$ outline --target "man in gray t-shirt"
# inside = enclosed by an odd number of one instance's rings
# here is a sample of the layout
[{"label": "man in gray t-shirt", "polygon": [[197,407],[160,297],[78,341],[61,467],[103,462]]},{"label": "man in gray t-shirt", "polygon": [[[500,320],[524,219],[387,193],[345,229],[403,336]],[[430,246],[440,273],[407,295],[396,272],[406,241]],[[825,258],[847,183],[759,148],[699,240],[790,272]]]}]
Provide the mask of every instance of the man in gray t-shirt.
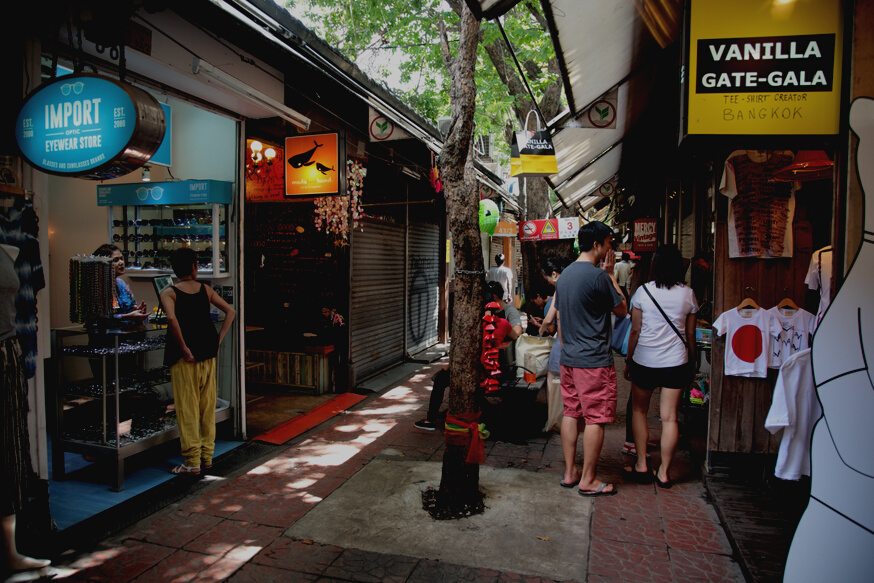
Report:
[{"label": "man in gray t-shirt", "polygon": [[[597,464],[604,438],[604,424],[615,421],[617,395],[616,376],[610,346],[612,329],[610,315],[624,316],[627,312],[626,301],[613,275],[615,256],[612,250],[612,229],[603,223],[594,221],[582,226],[579,231],[580,258],[564,270],[556,285],[555,301],[558,309],[559,332],[562,344],[561,363],[561,390],[564,409],[561,427],[562,446],[566,469],[561,485],[568,488],[577,485],[581,496],[614,495],[617,491],[615,487],[596,478]],[[582,472],[578,474],[575,463],[577,440],[583,430],[584,460]]]}]

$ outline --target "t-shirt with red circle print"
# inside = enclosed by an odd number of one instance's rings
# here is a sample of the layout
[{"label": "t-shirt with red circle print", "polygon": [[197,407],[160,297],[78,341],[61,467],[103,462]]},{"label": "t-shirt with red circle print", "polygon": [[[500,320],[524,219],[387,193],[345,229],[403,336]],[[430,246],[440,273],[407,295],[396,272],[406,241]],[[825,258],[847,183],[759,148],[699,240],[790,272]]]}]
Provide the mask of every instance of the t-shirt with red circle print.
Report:
[{"label": "t-shirt with red circle print", "polygon": [[740,312],[736,309],[729,310],[720,315],[713,324],[718,336],[727,334],[724,374],[732,376],[766,378],[769,365],[773,365],[772,339],[779,336],[782,330],[779,320],[767,311],[760,309],[745,309]]}]

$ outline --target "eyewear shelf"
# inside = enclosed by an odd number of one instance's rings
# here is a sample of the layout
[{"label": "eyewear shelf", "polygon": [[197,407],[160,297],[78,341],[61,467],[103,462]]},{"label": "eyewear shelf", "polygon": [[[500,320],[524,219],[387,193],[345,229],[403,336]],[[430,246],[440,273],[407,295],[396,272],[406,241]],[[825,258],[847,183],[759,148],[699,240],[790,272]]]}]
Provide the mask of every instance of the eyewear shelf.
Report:
[{"label": "eyewear shelf", "polygon": [[[133,205],[110,206],[109,239],[119,247],[128,264],[126,274],[131,277],[152,277],[156,275],[172,273],[169,258],[174,249],[189,247],[197,252],[199,274],[203,276],[216,277],[228,276],[228,255],[227,226],[228,204],[201,203],[197,204]],[[219,265],[218,271],[213,267]]]},{"label": "eyewear shelf", "polygon": [[[54,437],[52,444],[53,479],[60,480],[66,479],[64,452],[78,453],[111,464],[114,468],[111,489],[118,492],[124,489],[124,459],[178,437],[169,367],[163,366],[166,326],[148,324],[137,328],[114,330],[100,330],[75,327],[53,330],[55,386]],[[216,412],[216,422],[231,418],[231,411],[225,401]]]}]

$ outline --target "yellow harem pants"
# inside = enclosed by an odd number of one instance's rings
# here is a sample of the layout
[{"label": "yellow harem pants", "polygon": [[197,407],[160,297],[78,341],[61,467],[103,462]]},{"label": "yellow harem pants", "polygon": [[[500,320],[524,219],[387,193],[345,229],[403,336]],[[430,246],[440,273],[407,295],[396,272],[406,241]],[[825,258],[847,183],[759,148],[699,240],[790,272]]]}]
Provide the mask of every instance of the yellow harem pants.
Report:
[{"label": "yellow harem pants", "polygon": [[215,358],[197,362],[187,362],[182,358],[170,368],[174,396],[175,408],[180,436],[181,450],[185,465],[191,467],[200,467],[202,458],[208,465],[212,460],[215,443],[215,422],[216,388]]}]

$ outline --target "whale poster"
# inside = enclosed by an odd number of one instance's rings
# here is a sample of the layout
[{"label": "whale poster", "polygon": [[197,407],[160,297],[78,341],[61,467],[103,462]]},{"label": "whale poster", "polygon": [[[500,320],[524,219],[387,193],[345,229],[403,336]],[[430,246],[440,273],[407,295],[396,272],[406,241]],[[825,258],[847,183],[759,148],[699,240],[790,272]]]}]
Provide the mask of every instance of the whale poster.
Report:
[{"label": "whale poster", "polygon": [[344,195],[345,193],[341,188],[345,174],[345,161],[340,155],[340,141],[338,132],[309,134],[285,138],[284,165],[285,173],[285,197],[310,197],[330,195]]}]

